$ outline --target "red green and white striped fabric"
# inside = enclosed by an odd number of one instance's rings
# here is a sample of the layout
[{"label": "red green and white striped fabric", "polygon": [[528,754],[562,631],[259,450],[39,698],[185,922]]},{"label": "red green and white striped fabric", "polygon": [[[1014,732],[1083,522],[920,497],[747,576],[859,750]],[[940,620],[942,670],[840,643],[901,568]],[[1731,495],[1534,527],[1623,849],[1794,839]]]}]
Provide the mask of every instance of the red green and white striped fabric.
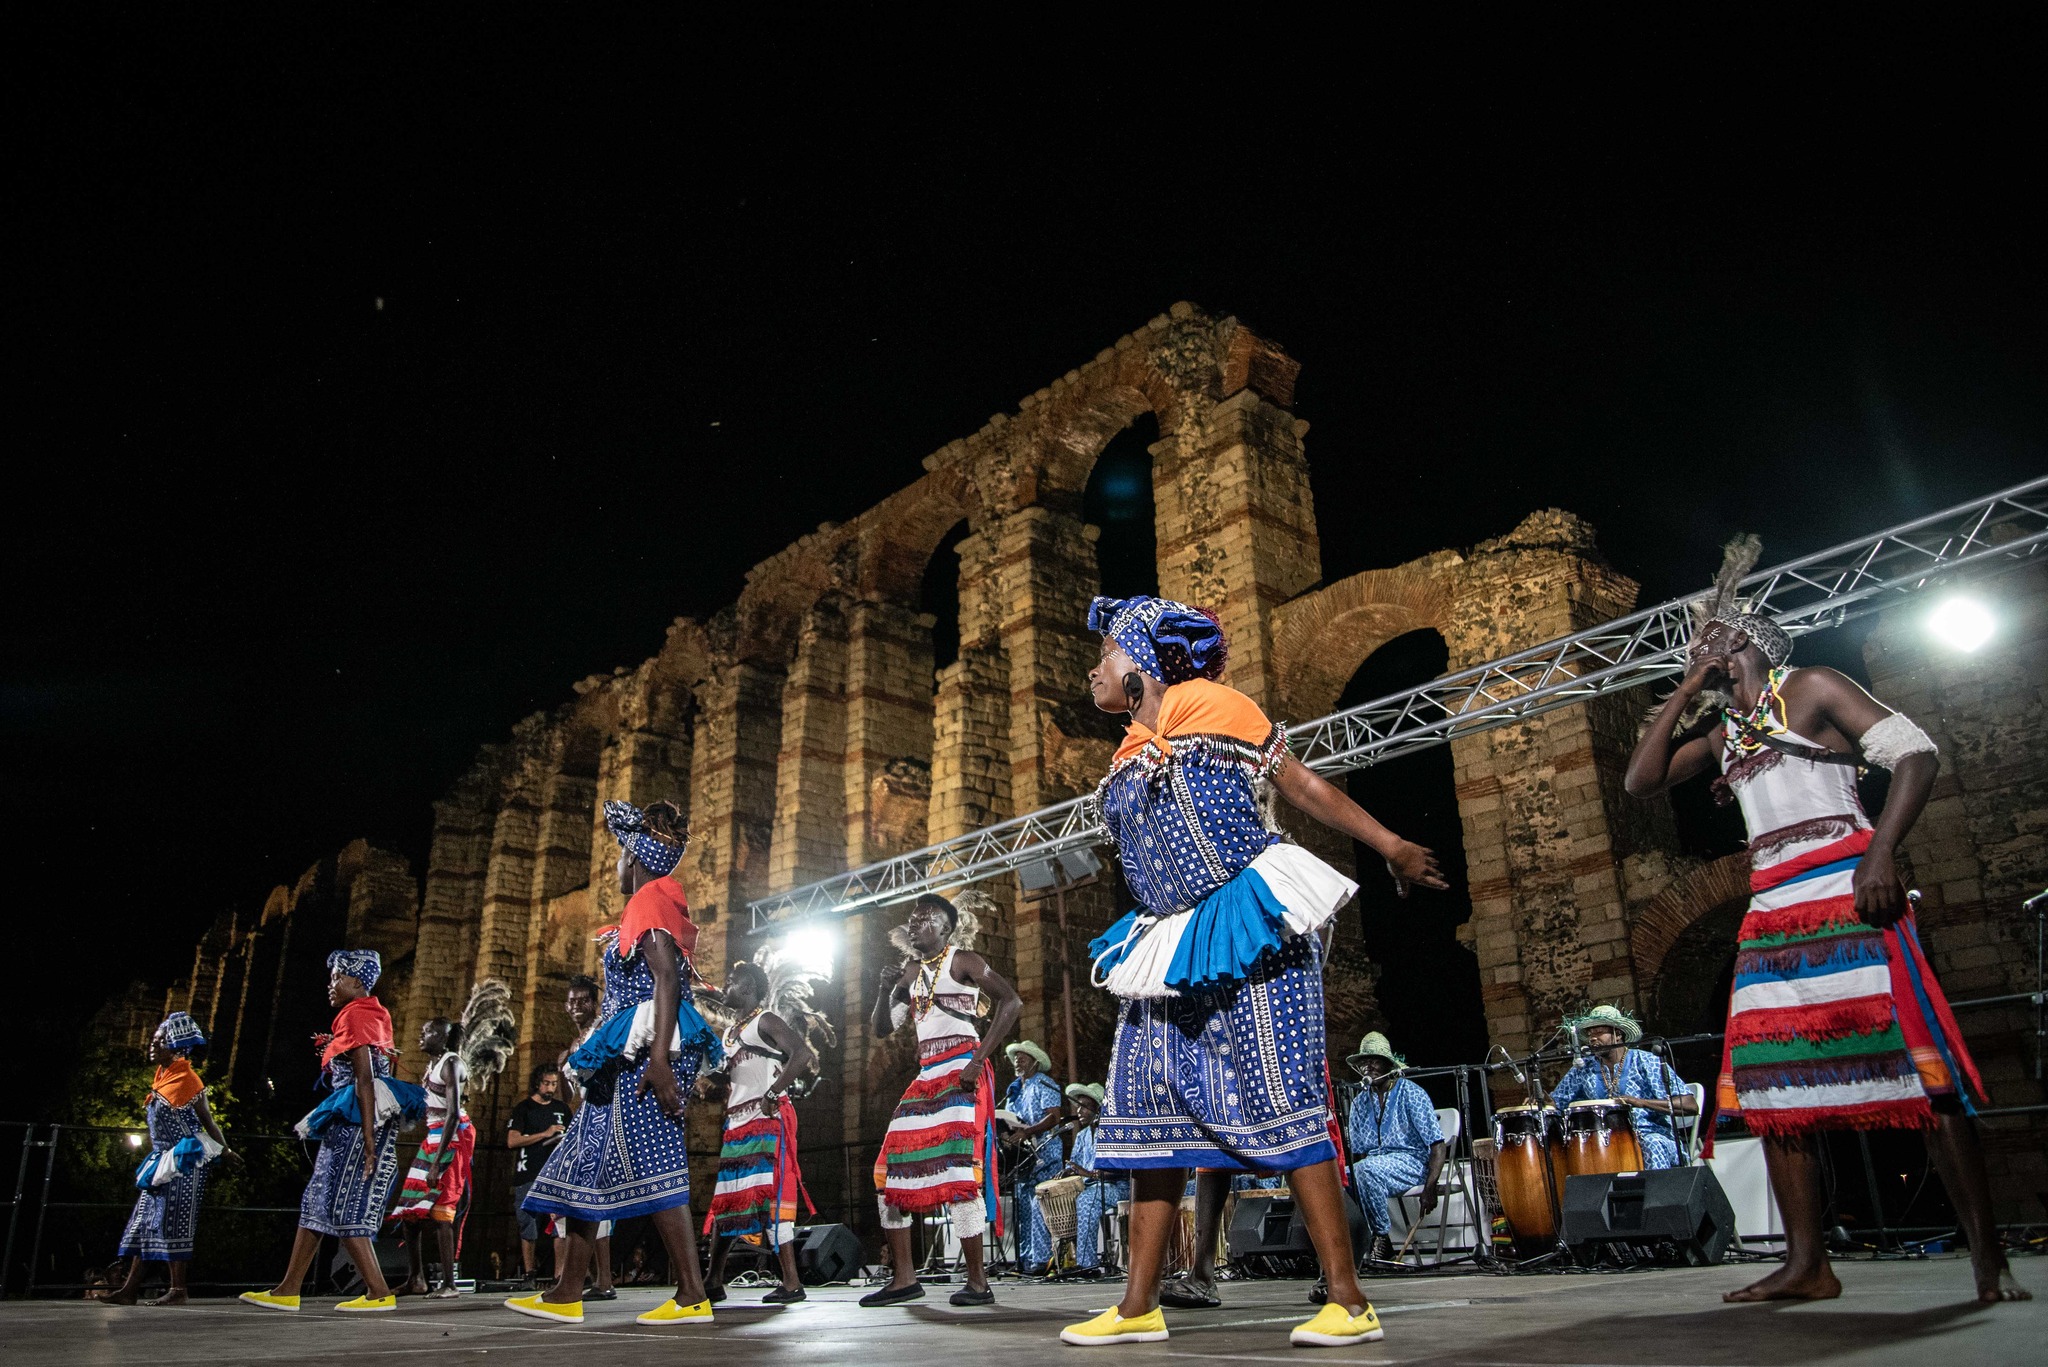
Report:
[{"label": "red green and white striped fabric", "polygon": [[906,1213],[933,1212],[958,1202],[988,1199],[983,1183],[993,1151],[993,1076],[985,1062],[978,1078],[965,1079],[961,1076],[980,1043],[973,1035],[920,1042],[920,1073],[908,1087],[893,1116],[874,1170],[876,1189],[887,1204]]}]

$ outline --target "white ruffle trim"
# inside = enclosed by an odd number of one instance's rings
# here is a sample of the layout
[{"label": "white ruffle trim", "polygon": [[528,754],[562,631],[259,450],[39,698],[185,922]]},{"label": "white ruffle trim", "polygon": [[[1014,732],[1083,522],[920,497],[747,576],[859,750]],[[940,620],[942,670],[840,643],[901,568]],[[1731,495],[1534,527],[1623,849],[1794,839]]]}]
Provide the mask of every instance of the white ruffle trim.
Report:
[{"label": "white ruffle trim", "polygon": [[[1282,907],[1285,938],[1292,939],[1319,931],[1355,894],[1359,885],[1299,845],[1284,843],[1270,846],[1253,860],[1246,870],[1256,872]],[[1128,954],[1105,976],[1096,975],[1095,984],[1119,997],[1149,1000],[1181,995],[1166,985],[1166,977],[1195,912],[1195,908],[1164,918],[1139,917],[1132,931],[1138,938]]]},{"label": "white ruffle trim", "polygon": [[[623,1056],[630,1060],[643,1058],[650,1049],[654,1036],[655,1003],[651,999],[640,1003],[634,1009],[633,1020],[622,1050]],[[670,1046],[671,1058],[680,1056],[683,1046],[679,1022],[673,1031]]]},{"label": "white ruffle trim", "polygon": [[[149,1179],[151,1187],[160,1187],[168,1184],[181,1176],[176,1160],[176,1146],[153,1155],[153,1166]],[[209,1164],[224,1151],[224,1146],[202,1130],[191,1137],[197,1140],[202,1152],[201,1161],[192,1171],[197,1171]]]}]

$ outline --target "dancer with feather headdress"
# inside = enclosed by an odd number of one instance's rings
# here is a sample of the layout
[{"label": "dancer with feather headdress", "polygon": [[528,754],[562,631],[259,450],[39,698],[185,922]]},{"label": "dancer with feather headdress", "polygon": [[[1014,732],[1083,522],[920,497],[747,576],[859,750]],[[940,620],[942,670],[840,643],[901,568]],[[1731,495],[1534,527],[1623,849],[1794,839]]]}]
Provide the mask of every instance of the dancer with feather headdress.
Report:
[{"label": "dancer with feather headdress", "polygon": [[[463,1100],[472,1082],[486,1090],[509,1059],[516,1040],[516,1022],[510,1007],[510,989],[503,981],[487,978],[475,985],[460,1022],[437,1016],[422,1024],[419,1046],[428,1057],[422,1079],[427,1111],[427,1132],[403,1182],[397,1206],[390,1218],[405,1228],[410,1276],[405,1293],[449,1300],[459,1295],[456,1284],[462,1218],[472,1170],[476,1134]],[[428,1292],[422,1243],[425,1228],[431,1224],[436,1233],[442,1275],[440,1288]]]},{"label": "dancer with feather headdress", "polygon": [[[896,1109],[874,1170],[881,1217],[892,1255],[892,1282],[861,1299],[862,1306],[891,1305],[923,1297],[912,1261],[910,1231],[912,1216],[946,1210],[967,1257],[967,1285],[949,1299],[954,1306],[987,1305],[995,1301],[984,1272],[983,1234],[992,1222],[1002,1234],[995,1178],[994,1081],[987,1059],[1013,1031],[1022,1006],[1016,992],[971,946],[981,924],[978,908],[993,906],[985,894],[970,892],[953,901],[933,893],[917,898],[907,923],[890,935],[905,956],[901,963],[883,967],[869,1027],[881,1039],[915,1019],[920,1068]],[[980,1032],[979,999],[984,993],[994,1004],[987,1033]]]},{"label": "dancer with feather headdress", "polygon": [[794,1082],[814,1072],[818,1058],[799,1023],[809,1016],[813,982],[824,974],[803,968],[787,956],[770,949],[755,963],[734,963],[717,1011],[723,1017],[724,1073],[727,1095],[718,1180],[703,1232],[714,1237],[706,1295],[715,1303],[725,1298],[723,1268],[733,1238],[758,1234],[778,1255],[782,1282],[762,1299],[767,1304],[791,1304],[807,1298],[796,1269],[795,1221],[799,1196],[809,1206],[798,1163],[796,1110],[788,1092]]},{"label": "dancer with feather headdress", "polygon": [[[1971,1097],[1984,1097],[1983,1085],[1919,939],[1894,852],[1928,801],[1938,768],[1937,747],[1924,731],[1834,669],[1788,667],[1793,641],[1782,627],[1739,595],[1762,547],[1753,535],[1729,542],[1714,589],[1696,605],[1683,679],[1654,715],[1631,756],[1624,784],[1631,795],[1647,799],[1695,776],[1719,771],[1716,789],[1740,804],[1748,832],[1752,898],[1740,927],[1718,1098],[1723,1114],[1737,1111],[1764,1143],[1766,1164],[1788,1238],[1784,1266],[1725,1300],[1829,1299],[1841,1293],[1825,1249],[1819,1132],[1827,1129],[1919,1128],[1967,1233],[1980,1303],[2031,1298],[2011,1276],[1995,1226],[1980,1143],[1970,1117]],[[1861,805],[1855,771],[1866,762],[1893,771],[1885,805],[1874,826]]]}]

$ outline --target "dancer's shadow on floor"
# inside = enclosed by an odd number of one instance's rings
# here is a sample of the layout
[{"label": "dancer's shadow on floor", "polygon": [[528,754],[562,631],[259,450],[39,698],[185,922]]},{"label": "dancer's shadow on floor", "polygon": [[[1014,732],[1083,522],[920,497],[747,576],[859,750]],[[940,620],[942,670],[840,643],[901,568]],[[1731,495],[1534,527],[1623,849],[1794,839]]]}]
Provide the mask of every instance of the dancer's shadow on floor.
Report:
[{"label": "dancer's shadow on floor", "polygon": [[1480,1355],[1529,1365],[1598,1363],[1648,1367],[1676,1362],[1712,1367],[1741,1364],[1797,1364],[1949,1335],[1986,1307],[1965,1299],[1955,1304],[1915,1311],[1887,1312],[1842,1306],[1840,1310],[1787,1314],[1802,1302],[1772,1302],[1723,1306],[1684,1313],[1607,1316],[1541,1335],[1505,1338],[1440,1355],[1408,1361],[1453,1363]]}]

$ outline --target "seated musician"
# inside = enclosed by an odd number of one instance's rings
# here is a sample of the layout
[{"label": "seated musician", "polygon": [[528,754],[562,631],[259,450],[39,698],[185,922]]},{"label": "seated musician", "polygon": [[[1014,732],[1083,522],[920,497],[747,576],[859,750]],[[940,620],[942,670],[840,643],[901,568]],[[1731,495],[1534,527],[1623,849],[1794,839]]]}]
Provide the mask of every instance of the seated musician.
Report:
[{"label": "seated musician", "polygon": [[1076,1261],[1079,1275],[1092,1277],[1100,1274],[1101,1223],[1104,1213],[1115,1215],[1118,1204],[1131,1197],[1128,1173],[1099,1171],[1095,1165],[1096,1126],[1105,1093],[1101,1084],[1070,1084],[1064,1091],[1073,1109],[1075,1129],[1063,1176],[1081,1176],[1087,1180],[1077,1204]]},{"label": "seated musician", "polygon": [[1566,1022],[1568,1028],[1575,1028],[1581,1045],[1590,1050],[1565,1073],[1551,1093],[1551,1103],[1561,1111],[1576,1100],[1611,1099],[1630,1107],[1630,1123],[1640,1142],[1647,1169],[1679,1167],[1682,1154],[1676,1139],[1673,1116],[1697,1114],[1697,1100],[1660,1058],[1647,1051],[1626,1047],[1641,1039],[1642,1029],[1633,1017],[1616,1006],[1604,1004]]},{"label": "seated musician", "polygon": [[1004,1097],[1003,1109],[1015,1118],[1005,1136],[1018,1144],[1018,1157],[1011,1168],[1019,1265],[1024,1275],[1043,1275],[1049,1271],[1053,1251],[1044,1218],[1034,1197],[1037,1184],[1060,1174],[1060,1140],[1051,1132],[1061,1121],[1061,1090],[1050,1074],[1051,1060],[1043,1048],[1028,1039],[1008,1045],[1004,1051],[1016,1074]]},{"label": "seated musician", "polygon": [[1386,1036],[1378,1031],[1367,1033],[1348,1062],[1368,1083],[1351,1106],[1348,1130],[1354,1189],[1371,1231],[1368,1259],[1387,1263],[1393,1260],[1388,1198],[1421,1185],[1421,1214],[1430,1215],[1438,1201],[1437,1185],[1449,1150],[1431,1100],[1419,1085],[1398,1075],[1406,1068],[1405,1059],[1393,1052]]}]

